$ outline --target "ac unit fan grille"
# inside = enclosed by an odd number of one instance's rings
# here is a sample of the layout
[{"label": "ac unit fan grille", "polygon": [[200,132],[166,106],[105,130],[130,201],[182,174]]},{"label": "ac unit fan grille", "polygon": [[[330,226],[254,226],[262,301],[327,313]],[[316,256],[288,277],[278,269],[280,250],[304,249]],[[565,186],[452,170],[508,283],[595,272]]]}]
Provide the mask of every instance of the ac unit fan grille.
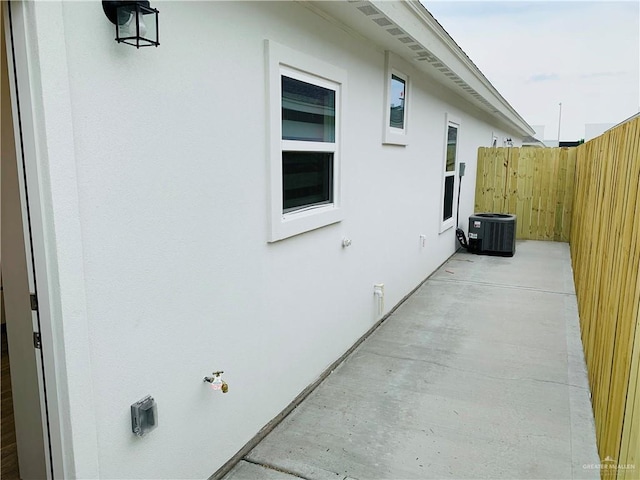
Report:
[{"label": "ac unit fan grille", "polygon": [[482,254],[482,253],[512,256],[515,252],[516,244],[516,216],[508,214],[488,213],[479,213],[469,217],[469,251]]},{"label": "ac unit fan grille", "polygon": [[513,237],[514,226],[510,223],[495,223],[491,222],[488,227],[488,238],[486,244],[489,250],[502,251],[508,250],[511,248],[510,244]]}]

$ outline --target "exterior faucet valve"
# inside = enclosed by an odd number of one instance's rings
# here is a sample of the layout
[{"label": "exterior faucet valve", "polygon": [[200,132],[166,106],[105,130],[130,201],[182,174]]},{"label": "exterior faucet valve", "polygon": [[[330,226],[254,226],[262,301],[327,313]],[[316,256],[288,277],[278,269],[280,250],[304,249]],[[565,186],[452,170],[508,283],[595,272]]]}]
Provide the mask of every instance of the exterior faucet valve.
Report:
[{"label": "exterior faucet valve", "polygon": [[222,370],[213,372],[211,377],[204,377],[203,382],[210,384],[213,390],[220,390],[224,393],[227,393],[229,388],[227,383],[223,380],[221,376],[224,372]]}]

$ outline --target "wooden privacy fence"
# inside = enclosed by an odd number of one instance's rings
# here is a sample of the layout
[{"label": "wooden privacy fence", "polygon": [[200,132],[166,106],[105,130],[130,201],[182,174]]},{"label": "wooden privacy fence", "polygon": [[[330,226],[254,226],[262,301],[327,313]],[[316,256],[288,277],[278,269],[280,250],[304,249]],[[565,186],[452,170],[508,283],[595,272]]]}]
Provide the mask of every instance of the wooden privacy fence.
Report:
[{"label": "wooden privacy fence", "polygon": [[640,385],[638,375],[640,364],[640,333],[639,316],[640,294],[640,118],[619,127],[577,148],[576,184],[570,243],[580,318],[582,339],[590,382],[600,458],[607,469],[601,470],[602,478],[640,479]]},{"label": "wooden privacy fence", "polygon": [[517,239],[523,239],[568,241],[571,225],[575,163],[576,157],[575,149],[557,148],[552,149],[538,148],[479,148],[475,200],[475,212],[511,213],[517,215]]}]

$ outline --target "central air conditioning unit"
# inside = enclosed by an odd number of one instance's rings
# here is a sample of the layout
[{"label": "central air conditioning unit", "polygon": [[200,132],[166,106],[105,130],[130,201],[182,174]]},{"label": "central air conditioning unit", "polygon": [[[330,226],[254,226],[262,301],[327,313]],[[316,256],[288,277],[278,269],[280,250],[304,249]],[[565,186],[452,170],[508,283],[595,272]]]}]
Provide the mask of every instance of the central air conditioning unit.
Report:
[{"label": "central air conditioning unit", "polygon": [[516,215],[495,213],[478,213],[469,217],[469,231],[468,250],[473,253],[482,254],[506,256],[514,256],[516,247]]}]

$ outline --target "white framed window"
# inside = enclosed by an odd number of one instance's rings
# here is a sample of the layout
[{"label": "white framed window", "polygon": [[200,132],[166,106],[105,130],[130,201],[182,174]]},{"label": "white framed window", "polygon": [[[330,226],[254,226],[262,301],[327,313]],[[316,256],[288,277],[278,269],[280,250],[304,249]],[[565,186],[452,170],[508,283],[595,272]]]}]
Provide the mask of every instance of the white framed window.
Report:
[{"label": "white framed window", "polygon": [[305,54],[269,41],[265,41],[268,75],[269,155],[269,210],[270,224],[269,241],[273,242],[341,221],[343,217],[340,181],[340,147],[343,99],[346,85],[346,73],[342,70]]},{"label": "white framed window", "polygon": [[410,97],[410,82],[409,76],[398,68],[400,65],[391,52],[386,51],[385,58],[385,93],[384,106],[385,110],[383,136],[383,144],[400,145],[408,145],[408,109]]},{"label": "white framed window", "polygon": [[456,190],[457,178],[460,125],[460,120],[447,114],[445,117],[446,121],[444,158],[443,167],[443,174],[441,212],[441,222],[440,231],[441,233],[454,226],[455,220],[454,213],[458,199],[456,197]]}]

